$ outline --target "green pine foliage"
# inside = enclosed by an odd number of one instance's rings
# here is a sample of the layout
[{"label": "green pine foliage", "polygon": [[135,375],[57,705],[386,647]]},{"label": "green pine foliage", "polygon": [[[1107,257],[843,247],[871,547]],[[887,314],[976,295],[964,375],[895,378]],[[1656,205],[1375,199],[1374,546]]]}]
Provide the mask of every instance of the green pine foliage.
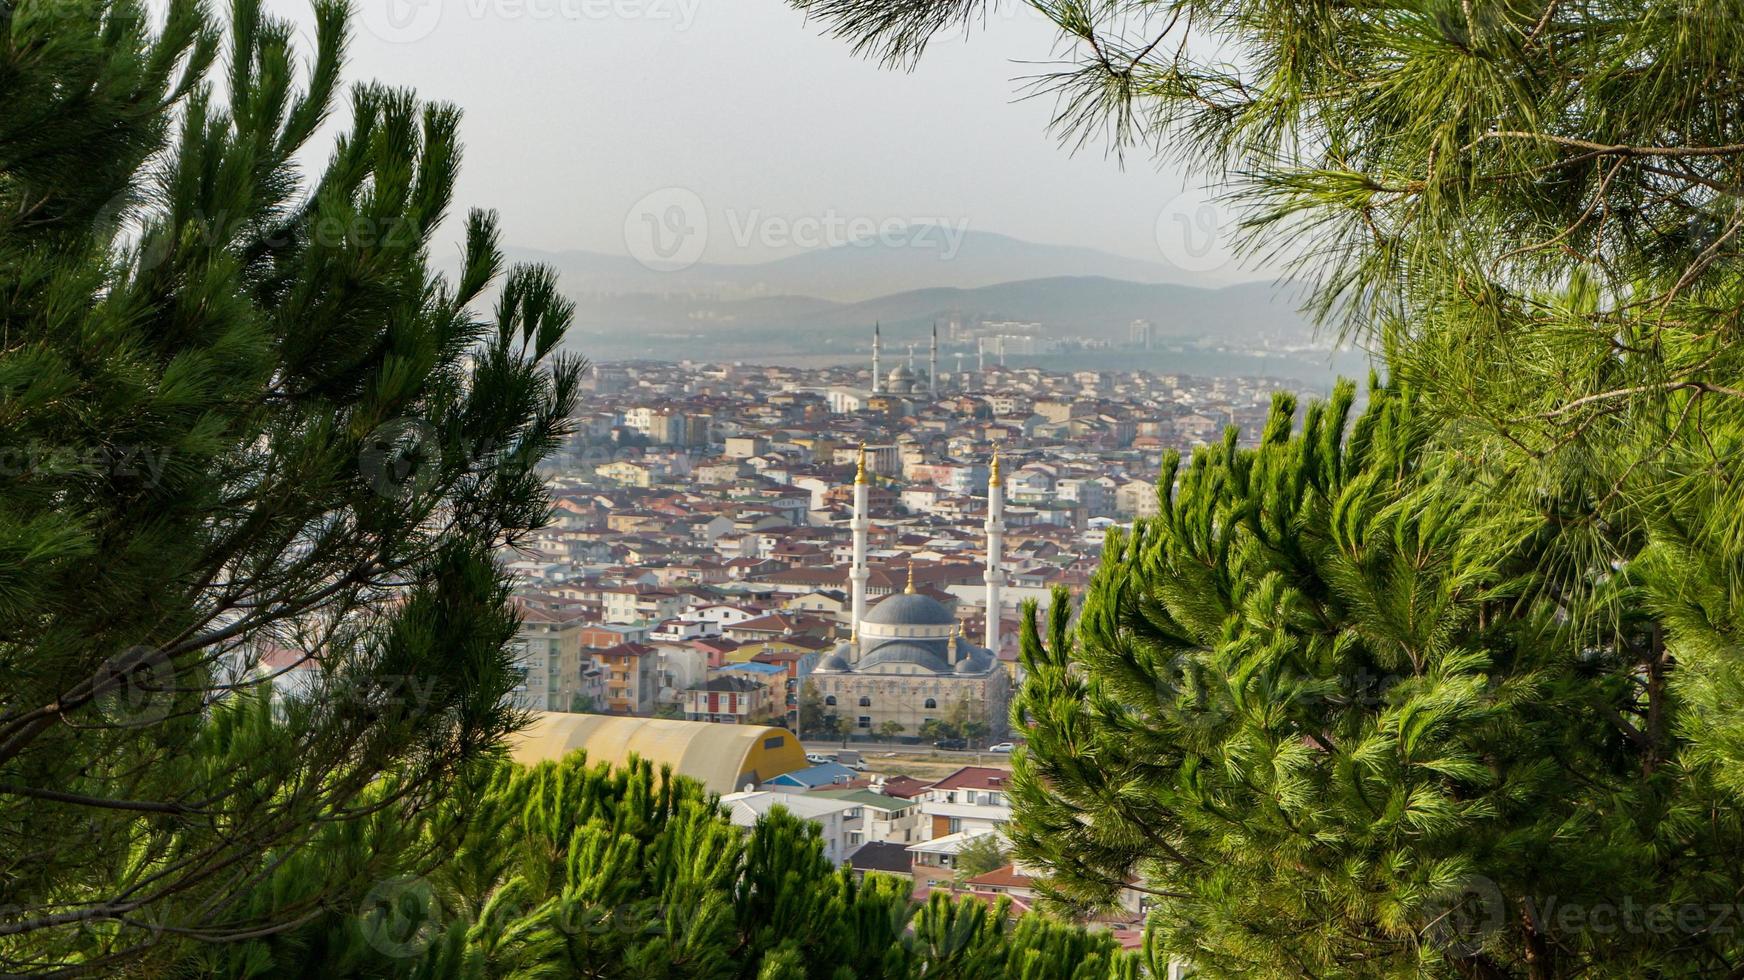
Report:
[{"label": "green pine foliage", "polygon": [[1020,859],[1050,867],[1052,897],[1070,907],[1106,907],[1123,886],[1150,892],[1162,949],[1216,976],[1680,976],[1731,969],[1744,953],[1737,928],[1649,928],[1645,910],[1660,905],[1718,924],[1734,911],[1744,827],[1710,770],[1685,758],[1677,732],[1648,733],[1630,643],[1646,643],[1654,605],[1630,572],[1592,586],[1617,590],[1627,618],[1605,635],[1567,614],[1541,582],[1557,537],[1553,510],[1534,516],[1473,492],[1457,464],[1427,450],[1428,426],[1411,391],[1378,386],[1353,420],[1354,388],[1342,385],[1330,403],[1310,406],[1293,435],[1294,401],[1280,395],[1258,449],[1238,450],[1232,438],[1163,473],[1159,516],[1110,541],[1073,632],[1067,595],[1056,595],[1045,641],[1032,613],[1022,636],[1027,680],[1013,710],[1029,741],[1015,763],[1013,844]]},{"label": "green pine foliage", "polygon": [[[461,791],[411,824],[338,828],[297,852],[298,859],[363,868],[370,850],[393,861],[358,903],[336,906],[292,932],[242,944],[183,947],[188,958],[173,968],[187,974],[269,978],[365,976],[457,980],[492,977],[796,978],[1020,977],[1119,980],[1137,977],[1138,958],[1119,951],[1110,935],[1030,914],[1013,920],[1011,907],[937,895],[917,908],[907,880],[873,873],[860,882],[825,859],[818,827],[777,808],[747,832],[735,827],[699,784],[639,761],[625,767],[589,766],[579,753],[527,769],[505,762],[462,784]],[[271,868],[253,899],[284,902],[302,891],[310,869],[297,863]]]},{"label": "green pine foliage", "polygon": [[[1323,3],[1316,0],[1038,0],[1028,5],[1059,28],[1061,61],[1029,79],[1056,106],[1055,131],[1071,147],[1141,148],[1189,165],[1219,190],[1217,230],[1247,254],[1276,260],[1308,288],[1308,306],[1334,334],[1368,345],[1393,382],[1350,424],[1347,393],[1296,421],[1281,407],[1255,453],[1217,446],[1162,474],[1162,516],[1111,542],[1077,631],[1064,608],[1026,643],[1034,666],[1018,709],[1033,729],[1017,821],[1019,852],[1052,865],[1061,901],[1104,904],[1125,875],[1151,883],[1175,948],[1224,975],[1741,976],[1734,814],[1744,792],[1744,485],[1735,471],[1744,436],[1744,216],[1744,122],[1732,96],[1744,75],[1744,6],[1734,0]],[[990,0],[790,0],[864,56],[910,66],[938,34],[973,28],[1000,5]]]},{"label": "green pine foliage", "polygon": [[[374,84],[340,92],[347,8],[317,1],[311,50],[299,56],[291,27],[238,0],[223,22],[196,1],[0,2],[0,598],[0,972],[151,972],[170,940],[230,942],[297,925],[375,876],[369,849],[434,800],[520,720],[503,699],[518,681],[506,648],[517,628],[495,553],[543,523],[549,504],[535,467],[566,433],[581,362],[557,351],[570,311],[547,270],[503,267],[492,216],[466,215],[462,272],[451,280],[432,271],[427,248],[447,214],[459,159],[457,110]],[[311,667],[308,697],[268,699],[265,673],[295,667],[284,651]],[[300,871],[274,896],[255,889],[263,852]],[[313,152],[341,97],[350,110],[324,163]],[[317,862],[299,847],[315,837],[357,860]]]}]

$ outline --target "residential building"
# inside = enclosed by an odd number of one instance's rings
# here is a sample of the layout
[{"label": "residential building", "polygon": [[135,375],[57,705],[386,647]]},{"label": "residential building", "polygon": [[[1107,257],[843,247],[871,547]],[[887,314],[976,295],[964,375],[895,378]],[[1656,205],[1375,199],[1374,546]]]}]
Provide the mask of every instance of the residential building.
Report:
[{"label": "residential building", "polygon": [[767,791],[728,793],[720,799],[734,825],[747,829],[755,826],[757,820],[779,805],[795,816],[813,823],[819,827],[825,858],[833,864],[845,864],[849,854],[860,845],[850,843],[851,836],[863,817],[861,806],[850,801],[814,797],[809,794]]},{"label": "residential building", "polygon": [[1010,770],[990,767],[965,766],[929,786],[918,803],[926,822],[925,834],[930,840],[965,832],[976,834],[1001,830],[1011,820]]},{"label": "residential building", "polygon": [[727,674],[716,668],[705,682],[684,692],[684,707],[686,720],[733,724],[758,722],[784,714],[783,706],[773,697],[769,686],[760,679],[739,674]]},{"label": "residential building", "polygon": [[652,711],[659,688],[658,650],[647,644],[631,642],[593,651],[592,656],[605,669],[606,701],[605,710],[614,713],[644,715]]}]

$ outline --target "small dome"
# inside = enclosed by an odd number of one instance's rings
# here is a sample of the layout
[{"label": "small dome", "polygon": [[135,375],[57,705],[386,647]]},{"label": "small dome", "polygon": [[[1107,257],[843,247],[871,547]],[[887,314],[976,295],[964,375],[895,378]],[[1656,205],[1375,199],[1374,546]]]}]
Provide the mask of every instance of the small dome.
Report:
[{"label": "small dome", "polygon": [[898,365],[889,372],[888,379],[892,381],[905,380],[910,380],[914,378],[914,372],[909,369],[906,365]]},{"label": "small dome", "polygon": [[969,648],[967,654],[955,664],[954,672],[961,675],[971,675],[988,673],[995,663],[995,658],[986,650],[979,648]]},{"label": "small dome", "polygon": [[876,646],[862,656],[859,668],[862,672],[881,665],[906,664],[918,666],[934,674],[949,674],[952,668],[938,652],[921,643],[907,642],[886,642]]},{"label": "small dome", "polygon": [[822,658],[813,670],[816,672],[848,672],[851,668],[845,654],[846,645],[839,647],[833,652]]},{"label": "small dome", "polygon": [[929,596],[910,593],[901,593],[887,597],[872,607],[865,616],[864,622],[881,625],[932,625],[939,626],[954,625],[956,620],[944,605]]}]

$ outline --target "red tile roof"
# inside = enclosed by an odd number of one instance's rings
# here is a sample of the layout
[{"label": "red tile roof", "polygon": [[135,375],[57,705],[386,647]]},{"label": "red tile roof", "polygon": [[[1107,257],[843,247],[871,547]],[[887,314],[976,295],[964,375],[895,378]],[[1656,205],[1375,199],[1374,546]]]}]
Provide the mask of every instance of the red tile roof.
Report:
[{"label": "red tile roof", "polygon": [[965,766],[946,777],[932,784],[930,788],[947,790],[960,789],[1003,790],[1009,789],[1011,774],[1010,770],[991,767]]},{"label": "red tile roof", "polygon": [[1006,888],[1030,888],[1034,882],[1032,878],[1016,871],[1015,864],[1009,864],[987,873],[966,879],[965,883],[973,888],[978,887],[983,888],[991,886]]},{"label": "red tile roof", "polygon": [[920,780],[904,775],[900,775],[887,778],[882,785],[884,794],[894,797],[905,799],[912,799],[928,788],[928,784]]}]

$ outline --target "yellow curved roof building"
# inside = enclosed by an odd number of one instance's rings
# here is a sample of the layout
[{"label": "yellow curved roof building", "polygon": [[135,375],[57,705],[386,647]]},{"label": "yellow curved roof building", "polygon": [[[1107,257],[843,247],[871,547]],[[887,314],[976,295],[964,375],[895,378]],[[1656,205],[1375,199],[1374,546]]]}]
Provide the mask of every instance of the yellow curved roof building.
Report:
[{"label": "yellow curved roof building", "polygon": [[792,733],[780,728],[636,717],[557,712],[535,712],[534,722],[511,741],[511,755],[518,763],[529,764],[558,759],[577,749],[585,749],[589,762],[625,763],[633,753],[658,767],[669,764],[676,773],[699,780],[707,789],[724,795],[807,766],[802,745]]}]

